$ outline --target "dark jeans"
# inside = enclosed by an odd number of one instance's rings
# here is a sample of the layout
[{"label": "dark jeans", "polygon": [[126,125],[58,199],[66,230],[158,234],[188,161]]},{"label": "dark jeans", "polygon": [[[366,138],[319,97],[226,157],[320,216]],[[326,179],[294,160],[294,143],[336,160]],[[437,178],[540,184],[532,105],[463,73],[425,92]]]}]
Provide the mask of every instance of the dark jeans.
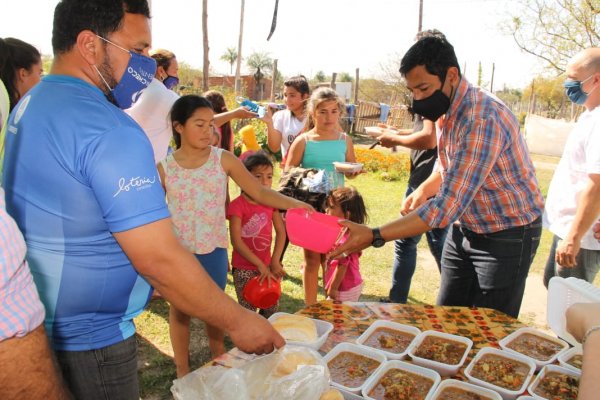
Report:
[{"label": "dark jeans", "polygon": [[101,349],[85,351],[56,351],[56,355],[66,383],[75,399],[80,400],[139,400],[139,394],[137,367],[137,347],[135,335],[121,342]]},{"label": "dark jeans", "polygon": [[495,309],[517,318],[519,313],[528,273],[539,244],[542,227],[540,218],[529,224],[489,234],[479,234],[454,224],[445,245],[442,258],[442,279],[437,301],[437,305],[458,306],[475,306]]},{"label": "dark jeans", "polygon": [[[417,253],[417,246],[423,236],[421,235],[397,240],[394,242],[395,250],[395,255],[393,265],[392,287],[389,292],[389,298],[391,302],[406,304],[412,280],[416,267]],[[441,258],[444,244],[448,231],[448,227],[440,229],[433,229],[425,233],[429,247],[439,269],[441,268]],[[413,192],[415,188],[408,186],[405,197],[409,196]]]}]

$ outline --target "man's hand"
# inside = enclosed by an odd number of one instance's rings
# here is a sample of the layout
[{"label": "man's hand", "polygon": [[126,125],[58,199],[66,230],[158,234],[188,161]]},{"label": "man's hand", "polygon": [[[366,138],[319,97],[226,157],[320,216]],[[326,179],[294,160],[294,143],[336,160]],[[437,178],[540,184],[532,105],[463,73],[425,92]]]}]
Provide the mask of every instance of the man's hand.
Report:
[{"label": "man's hand", "polygon": [[270,353],[276,349],[283,347],[286,344],[283,338],[263,316],[244,309],[241,317],[235,328],[228,332],[230,337],[233,342],[241,351],[251,354],[263,354]]},{"label": "man's hand", "polygon": [[382,135],[377,137],[377,141],[378,140],[380,145],[387,148],[394,147],[400,145],[400,143],[398,143],[398,139],[397,132],[387,132],[389,133],[385,133]]},{"label": "man's hand", "polygon": [[346,257],[350,254],[360,251],[370,246],[373,240],[373,234],[371,230],[368,226],[354,223],[347,220],[340,220],[339,224],[348,228],[349,235],[346,241],[340,246],[328,253],[327,257],[330,259],[341,257]]},{"label": "man's hand", "polygon": [[567,327],[567,331],[577,340],[581,342],[585,334],[591,327],[600,325],[600,303],[576,303],[567,309],[566,315]]},{"label": "man's hand", "polygon": [[556,250],[555,259],[556,263],[563,267],[572,268],[576,266],[576,258],[578,253],[580,249],[580,240],[571,240],[567,238],[567,239],[559,241]]},{"label": "man's hand", "polygon": [[596,223],[593,228],[594,233],[594,237],[600,242],[600,221]]},{"label": "man's hand", "polygon": [[427,201],[427,196],[418,188],[414,191],[407,197],[403,200],[400,211],[401,215],[405,215],[413,211],[423,204]]}]

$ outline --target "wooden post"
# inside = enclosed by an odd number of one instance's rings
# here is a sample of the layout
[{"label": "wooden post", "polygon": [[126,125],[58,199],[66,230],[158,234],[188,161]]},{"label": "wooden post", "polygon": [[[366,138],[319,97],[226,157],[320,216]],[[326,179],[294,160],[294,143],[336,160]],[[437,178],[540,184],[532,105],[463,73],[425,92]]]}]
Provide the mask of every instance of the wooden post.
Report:
[{"label": "wooden post", "polygon": [[356,68],[355,75],[355,79],[354,98],[354,104],[358,104],[359,83],[359,68]]},{"label": "wooden post", "polygon": [[245,4],[245,0],[241,0],[240,23],[239,30],[238,49],[238,53],[237,57],[235,81],[234,88],[236,95],[240,95],[241,89],[241,78],[240,73],[242,57],[242,48],[243,32],[244,12]]},{"label": "wooden post", "polygon": [[493,93],[494,74],[495,72],[495,63],[493,63],[492,66],[491,82],[490,85],[490,92]]},{"label": "wooden post", "polygon": [[336,86],[336,81],[337,73],[335,72],[333,73],[332,74],[331,82],[330,84],[331,88],[335,90]]},{"label": "wooden post", "polygon": [[277,75],[277,68],[278,60],[276,59],[275,58],[273,62],[272,75],[271,91],[270,100],[272,102],[274,102],[275,98],[276,79]]}]

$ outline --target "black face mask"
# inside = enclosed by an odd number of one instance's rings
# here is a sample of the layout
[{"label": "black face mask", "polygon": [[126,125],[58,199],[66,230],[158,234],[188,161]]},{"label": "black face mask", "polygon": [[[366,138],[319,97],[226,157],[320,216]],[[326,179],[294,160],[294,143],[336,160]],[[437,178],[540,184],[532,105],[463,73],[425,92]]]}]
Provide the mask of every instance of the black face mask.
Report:
[{"label": "black face mask", "polygon": [[[412,106],[413,112],[422,116],[425,118],[434,122],[447,112],[450,106],[450,98],[444,94],[440,88],[434,92],[431,96],[420,100],[413,99]],[[441,87],[443,88],[445,81],[445,76]]]}]

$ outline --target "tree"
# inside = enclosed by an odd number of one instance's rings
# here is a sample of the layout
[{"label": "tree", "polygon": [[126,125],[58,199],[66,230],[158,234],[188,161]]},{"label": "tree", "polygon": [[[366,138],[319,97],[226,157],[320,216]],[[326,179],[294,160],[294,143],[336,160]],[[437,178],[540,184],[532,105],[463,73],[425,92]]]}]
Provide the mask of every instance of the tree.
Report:
[{"label": "tree", "polygon": [[519,0],[520,6],[511,7],[512,11],[511,20],[505,22],[503,30],[511,34],[519,47],[524,51],[543,60],[546,67],[558,74],[563,73],[570,58],[583,49],[600,45],[600,31],[599,26],[600,0]]},{"label": "tree", "polygon": [[349,73],[345,72],[341,72],[337,77],[337,81],[342,82],[353,82],[354,80],[352,76]]},{"label": "tree", "polygon": [[315,81],[321,83],[319,82],[323,82],[327,80],[327,78],[322,70],[318,70],[314,77],[314,79]]},{"label": "tree", "polygon": [[253,71],[253,75],[256,82],[256,87],[259,92],[254,94],[261,100],[263,96],[263,88],[261,84],[265,72],[271,72],[272,70],[273,61],[268,52],[254,52],[248,57],[246,61],[246,65]]},{"label": "tree", "polygon": [[522,100],[528,102],[532,95],[532,90],[535,97],[535,102],[537,106],[535,111],[540,111],[550,118],[556,118],[565,115],[570,105],[565,95],[563,86],[564,76],[560,76],[551,78],[541,76],[535,78],[534,85],[530,85],[523,90]]},{"label": "tree", "polygon": [[237,50],[233,47],[228,47],[225,52],[220,58],[223,61],[227,61],[230,65],[230,75],[232,75],[232,71],[233,65],[237,59],[238,55]]},{"label": "tree", "polygon": [[209,53],[208,30],[208,9],[207,11],[208,6],[207,4],[208,0],[203,0],[202,20],[203,40],[203,90],[206,91],[209,89]]},{"label": "tree", "polygon": [[178,74],[181,85],[190,87],[194,85],[195,80],[199,82],[199,80],[203,75],[201,70],[194,68],[186,62],[180,60]]},{"label": "tree", "polygon": [[241,89],[240,74],[242,55],[243,28],[244,16],[245,0],[241,0],[240,22],[239,33],[238,45],[237,58],[236,70],[235,81],[235,90],[236,94],[239,94]]}]

